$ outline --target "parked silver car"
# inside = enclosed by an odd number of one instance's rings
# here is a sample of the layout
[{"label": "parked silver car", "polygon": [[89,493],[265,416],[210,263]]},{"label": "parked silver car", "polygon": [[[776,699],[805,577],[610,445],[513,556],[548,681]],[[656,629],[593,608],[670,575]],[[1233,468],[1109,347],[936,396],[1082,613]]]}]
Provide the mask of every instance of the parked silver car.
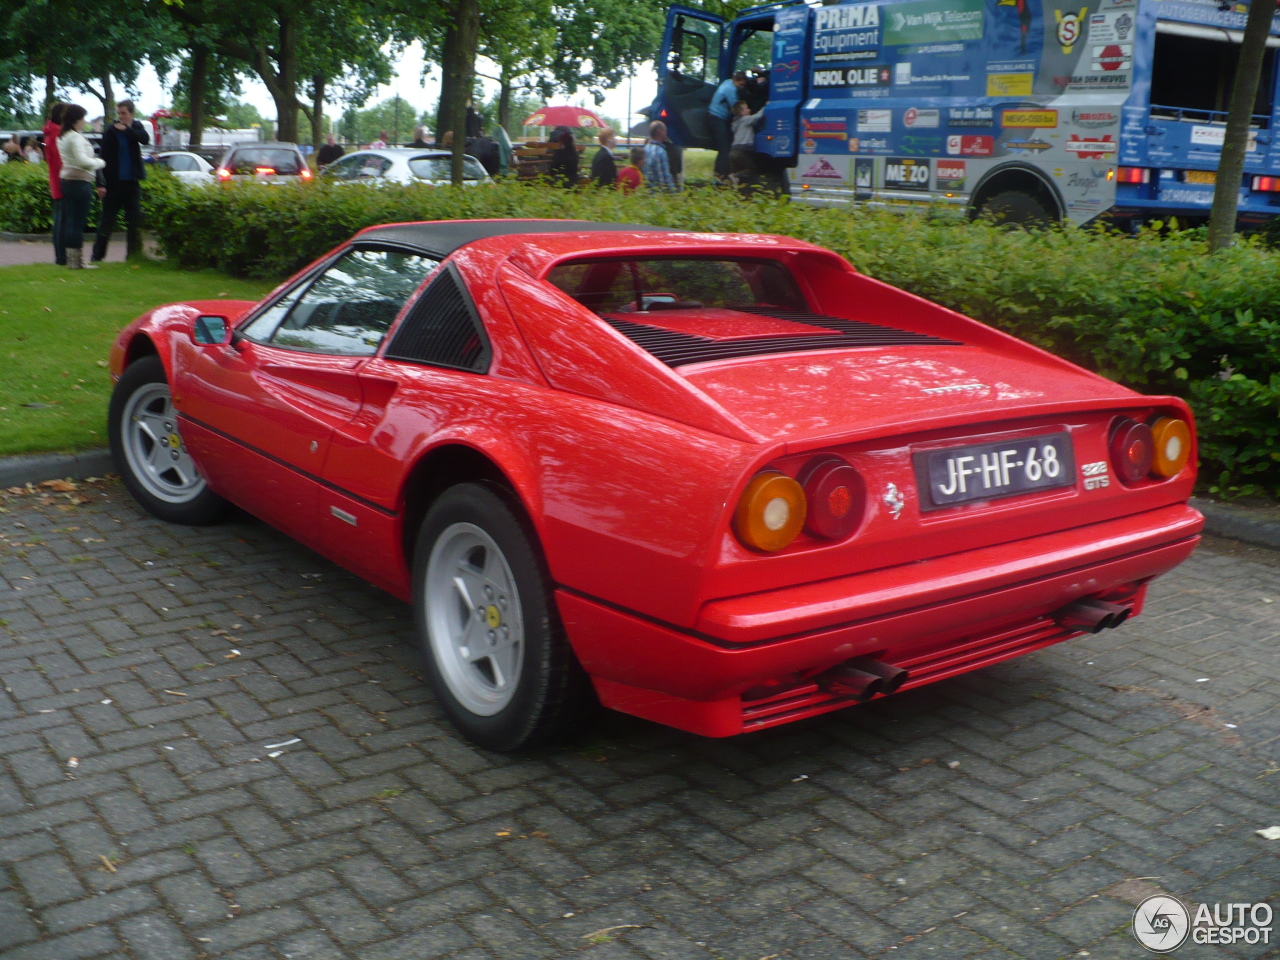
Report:
[{"label": "parked silver car", "polygon": [[[325,178],[339,182],[392,183],[426,183],[434,185],[451,183],[451,152],[441,149],[382,148],[360,150],[343,156],[324,167],[321,173]],[[471,185],[489,181],[490,177],[478,160],[470,156],[464,156],[464,183]]]},{"label": "parked silver car", "polygon": [[207,160],[195,153],[187,151],[170,151],[156,154],[154,159],[157,164],[167,167],[177,179],[188,185],[202,185],[214,183],[214,167]]},{"label": "parked silver car", "polygon": [[249,181],[273,184],[295,183],[310,180],[313,175],[297,144],[284,142],[241,143],[229,147],[218,163],[216,174],[218,182]]}]

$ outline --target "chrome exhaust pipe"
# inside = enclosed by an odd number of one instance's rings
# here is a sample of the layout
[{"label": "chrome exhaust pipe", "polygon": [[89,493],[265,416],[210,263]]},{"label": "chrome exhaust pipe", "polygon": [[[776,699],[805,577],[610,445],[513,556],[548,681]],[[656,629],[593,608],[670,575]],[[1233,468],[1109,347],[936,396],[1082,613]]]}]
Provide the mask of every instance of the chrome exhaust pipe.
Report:
[{"label": "chrome exhaust pipe", "polygon": [[815,678],[821,688],[830,693],[842,696],[847,696],[860,701],[867,701],[882,691],[883,682],[882,678],[843,663],[834,667]]},{"label": "chrome exhaust pipe", "polygon": [[1116,627],[1123,623],[1132,613],[1132,607],[1113,603],[1093,598],[1085,598],[1060,609],[1052,616],[1063,627],[1082,629],[1086,632],[1096,634],[1102,630]]},{"label": "chrome exhaust pipe", "polygon": [[845,662],[847,666],[866,672],[880,678],[882,682],[880,692],[886,696],[897,691],[908,678],[908,671],[902,668],[866,657],[858,657]]}]

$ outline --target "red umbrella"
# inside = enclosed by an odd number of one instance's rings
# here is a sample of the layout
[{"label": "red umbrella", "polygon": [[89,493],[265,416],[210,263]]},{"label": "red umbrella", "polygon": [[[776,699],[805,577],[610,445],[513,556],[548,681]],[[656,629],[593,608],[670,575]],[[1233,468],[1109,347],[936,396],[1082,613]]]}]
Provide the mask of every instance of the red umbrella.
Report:
[{"label": "red umbrella", "polygon": [[582,107],[563,105],[565,106],[547,106],[538,110],[524,121],[524,126],[558,126],[592,128],[603,128],[608,126],[601,117],[589,109]]}]

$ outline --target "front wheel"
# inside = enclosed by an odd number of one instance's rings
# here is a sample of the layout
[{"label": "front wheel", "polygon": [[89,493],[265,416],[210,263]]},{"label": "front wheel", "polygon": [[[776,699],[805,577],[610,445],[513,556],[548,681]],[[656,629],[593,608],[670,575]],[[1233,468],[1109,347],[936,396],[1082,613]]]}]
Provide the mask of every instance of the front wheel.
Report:
[{"label": "front wheel", "polygon": [[546,574],[531,534],[500,492],[480,483],[462,483],[443,493],[424,518],[414,552],[414,614],[434,692],[452,723],[474,744],[496,751],[514,751],[556,737],[589,701],[589,683],[563,634]]},{"label": "front wheel", "polygon": [[188,452],[178,430],[178,422],[164,368],[158,356],[151,355],[137,360],[124,371],[113,392],[109,409],[108,432],[113,459],[127,489],[148,512],[166,521],[191,525],[203,525],[215,522],[227,503],[208,488]]},{"label": "front wheel", "polygon": [[992,196],[983,202],[979,210],[979,216],[990,219],[998,224],[1027,229],[1048,227],[1057,220],[1039,197],[1020,190],[1006,190]]}]

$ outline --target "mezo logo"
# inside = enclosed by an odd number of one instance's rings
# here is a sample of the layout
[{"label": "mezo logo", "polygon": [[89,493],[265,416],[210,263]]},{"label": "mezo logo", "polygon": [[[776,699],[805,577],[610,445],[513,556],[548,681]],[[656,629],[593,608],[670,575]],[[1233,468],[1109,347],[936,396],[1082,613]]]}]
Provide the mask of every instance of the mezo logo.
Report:
[{"label": "mezo logo", "polygon": [[1056,32],[1057,40],[1064,54],[1070,55],[1075,44],[1080,38],[1082,31],[1082,24],[1086,15],[1087,7],[1081,7],[1079,14],[1069,11],[1065,14],[1059,10],[1054,11],[1057,25]]}]

